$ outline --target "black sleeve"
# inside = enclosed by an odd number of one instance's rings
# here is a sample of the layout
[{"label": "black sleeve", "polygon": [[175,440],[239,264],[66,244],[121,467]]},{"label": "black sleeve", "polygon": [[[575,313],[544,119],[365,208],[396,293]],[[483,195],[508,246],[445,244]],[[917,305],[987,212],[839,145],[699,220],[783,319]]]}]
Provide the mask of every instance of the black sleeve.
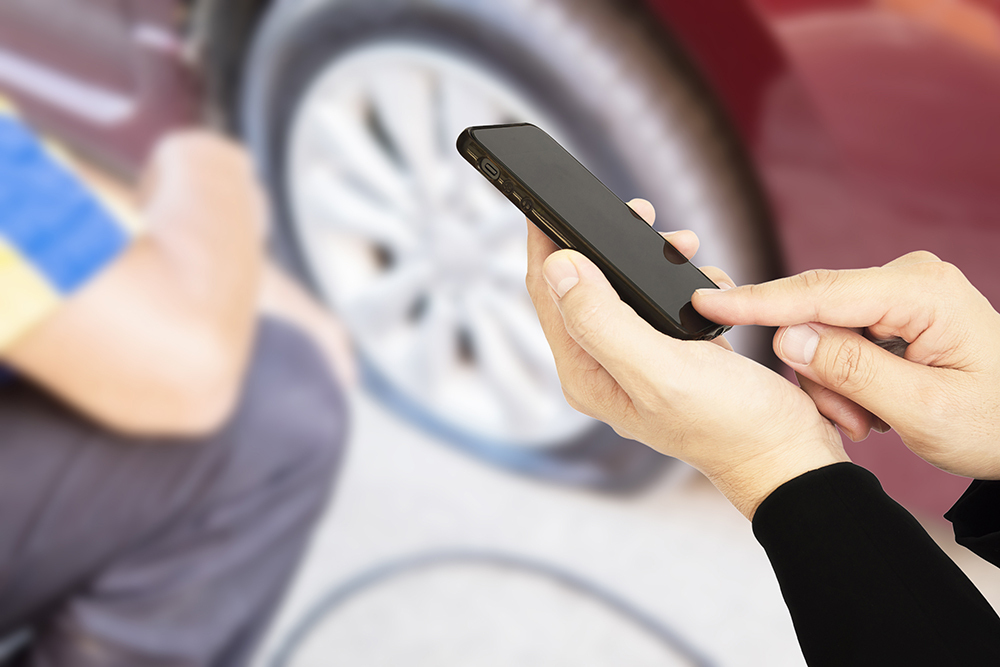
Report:
[{"label": "black sleeve", "polygon": [[753,520],[753,532],[768,554],[809,666],[859,666],[924,665],[966,667],[974,665],[1000,665],[1000,618],[971,582],[906,511],[886,495],[874,475],[848,462],[809,472],[782,485],[761,504]]},{"label": "black sleeve", "polygon": [[1000,567],[1000,481],[989,481],[975,480],[962,496],[945,516],[953,525],[957,542],[994,565]]}]

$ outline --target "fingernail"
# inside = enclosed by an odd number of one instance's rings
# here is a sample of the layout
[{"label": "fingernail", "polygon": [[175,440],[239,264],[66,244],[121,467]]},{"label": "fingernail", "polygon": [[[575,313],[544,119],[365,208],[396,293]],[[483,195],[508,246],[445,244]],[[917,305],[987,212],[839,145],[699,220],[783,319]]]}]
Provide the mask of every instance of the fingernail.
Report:
[{"label": "fingernail", "polygon": [[717,289],[708,288],[704,288],[696,290],[696,293],[702,295],[715,294],[733,289],[734,285],[723,282],[717,284]]},{"label": "fingernail", "polygon": [[781,356],[786,360],[794,364],[807,365],[813,360],[819,343],[819,333],[807,324],[788,327],[781,339],[780,348]]},{"label": "fingernail", "polygon": [[559,256],[545,264],[544,275],[546,281],[560,299],[573,287],[579,282],[579,276],[575,266],[571,260],[564,256]]}]

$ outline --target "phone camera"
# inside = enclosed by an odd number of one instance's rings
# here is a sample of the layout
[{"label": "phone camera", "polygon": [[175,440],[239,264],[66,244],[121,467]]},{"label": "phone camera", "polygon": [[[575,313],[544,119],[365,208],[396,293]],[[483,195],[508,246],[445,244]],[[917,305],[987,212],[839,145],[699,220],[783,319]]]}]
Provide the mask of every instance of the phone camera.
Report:
[{"label": "phone camera", "polygon": [[520,202],[520,208],[526,213],[530,213],[533,208],[533,203],[531,199],[527,197],[523,197]]},{"label": "phone camera", "polygon": [[508,195],[512,194],[514,189],[513,185],[509,179],[502,182],[501,188],[504,194]]},{"label": "phone camera", "polygon": [[500,170],[489,158],[483,158],[480,162],[480,168],[487,177],[491,180],[496,180],[500,175]]}]

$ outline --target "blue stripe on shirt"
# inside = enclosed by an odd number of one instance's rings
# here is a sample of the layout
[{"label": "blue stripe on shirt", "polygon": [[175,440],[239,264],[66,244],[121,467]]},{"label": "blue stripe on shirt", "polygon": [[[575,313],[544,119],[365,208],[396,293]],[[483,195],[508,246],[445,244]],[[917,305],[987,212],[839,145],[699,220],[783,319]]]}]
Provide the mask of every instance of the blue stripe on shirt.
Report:
[{"label": "blue stripe on shirt", "polygon": [[46,153],[44,147],[28,128],[15,119],[0,116],[0,234],[62,294],[68,294],[82,285],[120,253],[130,241],[127,233],[105,209],[69,171]]}]

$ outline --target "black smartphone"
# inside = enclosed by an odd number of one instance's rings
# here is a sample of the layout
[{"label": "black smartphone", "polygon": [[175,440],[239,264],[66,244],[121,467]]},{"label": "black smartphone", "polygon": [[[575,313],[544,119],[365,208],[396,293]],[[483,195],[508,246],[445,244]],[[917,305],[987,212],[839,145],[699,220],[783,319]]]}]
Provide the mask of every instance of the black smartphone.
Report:
[{"label": "black smartphone", "polygon": [[703,317],[694,309],[691,299],[696,289],[718,287],[651,227],[547,133],[531,123],[469,127],[457,140],[458,151],[558,246],[582,252],[601,269],[623,300],[656,329],[675,338],[690,340],[707,340],[724,333],[729,327],[714,323]]}]

